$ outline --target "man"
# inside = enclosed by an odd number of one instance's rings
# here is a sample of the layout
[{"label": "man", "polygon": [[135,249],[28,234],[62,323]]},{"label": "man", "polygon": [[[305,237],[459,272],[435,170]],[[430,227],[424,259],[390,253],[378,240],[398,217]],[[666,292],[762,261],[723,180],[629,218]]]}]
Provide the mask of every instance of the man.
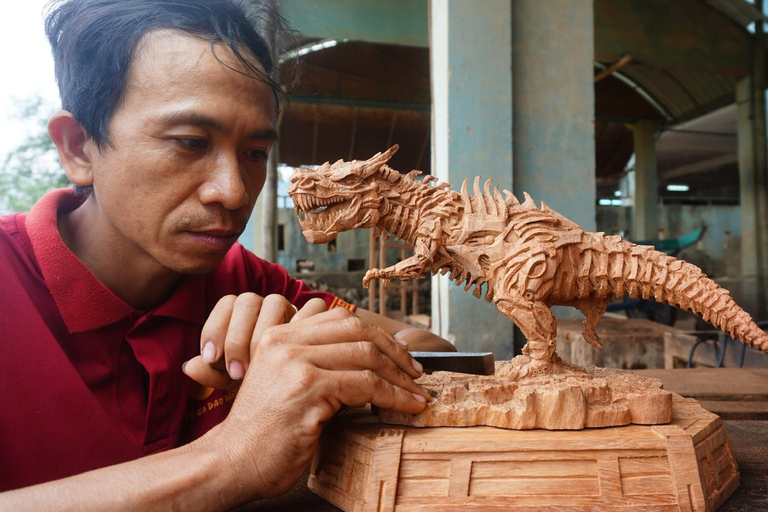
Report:
[{"label": "man", "polygon": [[48,128],[68,177],[80,193],[60,189],[43,197],[29,213],[0,218],[1,339],[0,378],[3,417],[0,421],[0,490],[0,509],[89,508],[105,509],[154,507],[214,510],[287,491],[303,473],[316,447],[321,428],[342,406],[368,403],[413,413],[422,411],[429,394],[413,381],[423,370],[406,348],[447,349],[446,341],[366,312],[332,308],[333,296],[312,292],[278,266],[265,263],[236,244],[265,180],[267,155],[274,140],[279,88],[269,77],[272,69],[268,46],[229,0],[71,0],[53,7],[46,24],[54,53],[63,109],[52,116]]}]

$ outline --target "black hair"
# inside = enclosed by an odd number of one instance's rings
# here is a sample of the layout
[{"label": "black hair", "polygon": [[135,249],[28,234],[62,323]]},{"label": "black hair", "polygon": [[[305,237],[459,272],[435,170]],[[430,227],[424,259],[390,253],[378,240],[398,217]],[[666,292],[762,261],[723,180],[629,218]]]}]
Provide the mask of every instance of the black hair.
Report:
[{"label": "black hair", "polygon": [[[268,84],[274,93],[278,110],[284,95],[280,86],[273,77],[274,66],[270,46],[259,32],[260,28],[273,36],[284,30],[282,19],[272,5],[248,6],[248,12],[243,4],[232,0],[53,0],[47,7],[45,26],[55,62],[55,73],[63,109],[69,111],[86,130],[100,150],[111,143],[109,136],[110,121],[124,93],[127,73],[131,65],[139,40],[148,32],[161,29],[176,29],[204,39],[210,39],[212,50],[215,43],[225,43],[242,65],[245,74]],[[262,65],[263,71],[253,64],[252,57]],[[274,42],[278,37],[269,37]]]}]

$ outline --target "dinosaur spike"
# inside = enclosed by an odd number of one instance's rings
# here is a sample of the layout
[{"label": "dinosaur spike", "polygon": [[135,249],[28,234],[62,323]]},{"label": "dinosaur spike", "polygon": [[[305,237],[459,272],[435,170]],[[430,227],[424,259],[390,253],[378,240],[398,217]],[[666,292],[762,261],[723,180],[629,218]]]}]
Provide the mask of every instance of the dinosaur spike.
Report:
[{"label": "dinosaur spike", "polygon": [[472,206],[470,198],[468,192],[467,187],[469,179],[468,178],[463,181],[461,188],[461,195],[464,205],[466,212],[472,212]]},{"label": "dinosaur spike", "polygon": [[411,180],[414,180],[415,177],[421,175],[422,173],[421,171],[417,170],[412,170],[405,175],[405,177]]},{"label": "dinosaur spike", "polygon": [[506,218],[508,213],[507,207],[503,198],[499,192],[498,185],[493,188],[493,197],[496,205],[497,215],[501,216]]},{"label": "dinosaur spike", "polygon": [[517,206],[521,204],[515,195],[506,189],[503,191],[506,197],[506,201],[505,201],[508,206]]},{"label": "dinosaur spike", "polygon": [[543,200],[541,202],[541,210],[544,211],[551,211],[551,209],[547,206]]},{"label": "dinosaur spike", "polygon": [[482,195],[480,187],[480,176],[476,176],[473,184],[472,207],[473,205],[472,211],[475,213],[485,214],[487,213],[484,200],[482,199]]},{"label": "dinosaur spike", "polygon": [[523,204],[521,205],[525,208],[530,209],[536,209],[536,204],[528,193],[524,191],[523,193],[524,195],[525,200]]},{"label": "dinosaur spike", "polygon": [[484,185],[483,194],[483,200],[486,207],[486,211],[490,214],[495,214],[494,207],[494,202],[493,204],[490,188],[491,183],[493,179],[487,179]]}]

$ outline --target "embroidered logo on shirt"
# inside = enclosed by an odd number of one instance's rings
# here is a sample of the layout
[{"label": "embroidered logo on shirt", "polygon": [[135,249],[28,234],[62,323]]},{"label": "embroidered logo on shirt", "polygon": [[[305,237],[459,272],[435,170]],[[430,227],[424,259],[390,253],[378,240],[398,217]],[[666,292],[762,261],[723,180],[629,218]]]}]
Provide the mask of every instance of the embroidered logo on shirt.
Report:
[{"label": "embroidered logo on shirt", "polygon": [[214,390],[214,388],[205,386],[193,380],[190,386],[190,397],[194,399],[199,401],[204,400],[210,396]]},{"label": "embroidered logo on shirt", "polygon": [[347,302],[343,300],[338,297],[334,297],[334,299],[328,309],[330,310],[338,307],[342,307],[347,309],[353,312],[356,310],[356,306]]}]

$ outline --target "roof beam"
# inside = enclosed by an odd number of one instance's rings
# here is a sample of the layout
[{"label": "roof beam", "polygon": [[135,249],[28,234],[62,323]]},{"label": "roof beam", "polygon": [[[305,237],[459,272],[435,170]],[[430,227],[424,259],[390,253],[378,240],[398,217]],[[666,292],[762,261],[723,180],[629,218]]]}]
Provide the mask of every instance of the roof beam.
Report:
[{"label": "roof beam", "polygon": [[663,180],[669,180],[689,175],[714,169],[726,165],[738,162],[738,153],[728,153],[726,154],[711,158],[694,163],[684,165],[662,172],[660,178]]}]

